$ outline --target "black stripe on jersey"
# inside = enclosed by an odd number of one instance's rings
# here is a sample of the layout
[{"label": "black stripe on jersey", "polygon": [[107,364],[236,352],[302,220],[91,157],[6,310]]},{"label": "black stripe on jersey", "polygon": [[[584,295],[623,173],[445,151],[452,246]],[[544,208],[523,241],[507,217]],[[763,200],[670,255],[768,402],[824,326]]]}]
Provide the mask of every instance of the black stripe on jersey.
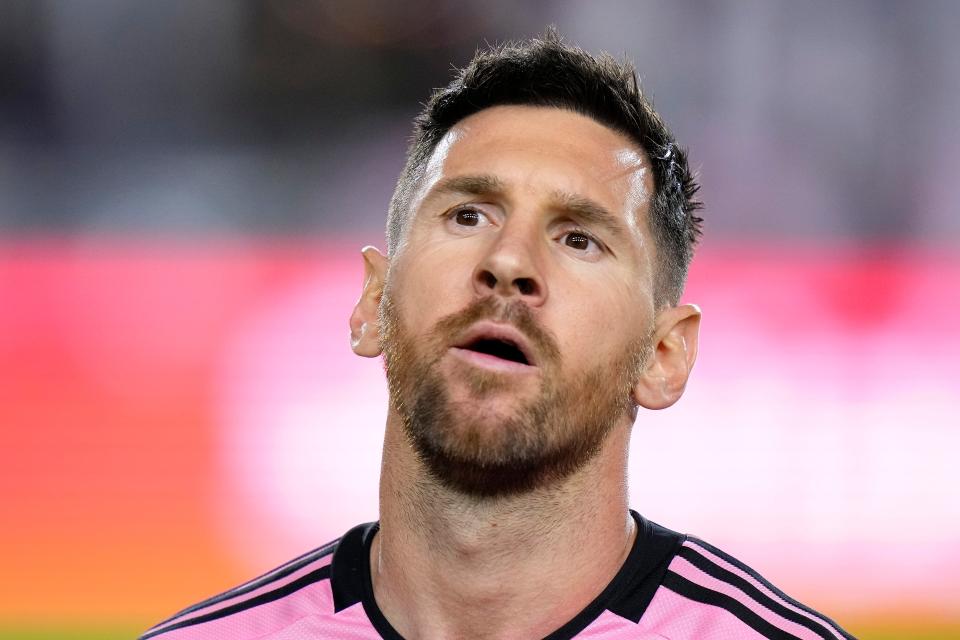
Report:
[{"label": "black stripe on jersey", "polygon": [[166,624],[180,617],[219,603],[230,598],[240,596],[260,588],[289,575],[309,564],[331,553],[336,549],[339,538],[323,546],[305,553],[239,586],[195,604],[154,625],[151,630]]},{"label": "black stripe on jersey", "polygon": [[734,598],[698,585],[671,571],[667,571],[663,581],[663,586],[677,593],[682,596],[701,603],[719,607],[729,612],[764,637],[773,640],[801,640],[800,638],[774,626]]},{"label": "black stripe on jersey", "polygon": [[260,588],[285,577],[293,573],[307,565],[333,552],[338,544],[339,538],[323,546],[305,553],[239,586],[195,604],[154,625],[147,633],[178,618],[219,603],[230,598],[240,596]]},{"label": "black stripe on jersey", "polygon": [[178,618],[236,597],[256,590],[300,570],[312,562],[332,553],[337,547],[339,539],[335,540],[295,558],[239,586],[207,599],[176,613],[165,620],[154,625],[147,631],[151,631]]},{"label": "black stripe on jersey", "polygon": [[836,635],[832,633],[819,620],[795,611],[772,599],[743,578],[717,565],[691,548],[685,546],[680,549],[678,554],[709,575],[735,587],[750,597],[763,607],[790,621],[807,628],[825,640],[836,640]]},{"label": "black stripe on jersey", "polygon": [[768,581],[753,569],[727,553],[694,536],[687,536],[688,541],[706,550],[746,573],[759,582],[783,600],[807,613],[824,623],[848,640],[857,640],[853,636],[842,629],[838,624],[828,617],[790,597]]},{"label": "black stripe on jersey", "polygon": [[216,611],[176,623],[161,629],[150,631],[141,636],[140,640],[146,640],[173,630],[207,622],[234,614],[264,604],[283,598],[301,589],[330,577],[330,566],[326,565],[303,576],[281,587]]}]

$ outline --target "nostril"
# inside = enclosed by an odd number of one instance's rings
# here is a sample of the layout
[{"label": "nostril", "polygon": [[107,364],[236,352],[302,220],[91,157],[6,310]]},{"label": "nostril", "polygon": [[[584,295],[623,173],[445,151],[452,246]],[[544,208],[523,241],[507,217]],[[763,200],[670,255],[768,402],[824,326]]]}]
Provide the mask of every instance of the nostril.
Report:
[{"label": "nostril", "polygon": [[536,286],[533,280],[529,278],[517,278],[515,283],[521,295],[533,295],[536,291]]},{"label": "nostril", "polygon": [[487,287],[492,289],[496,287],[497,281],[496,277],[489,271],[483,271],[480,276],[481,279]]}]

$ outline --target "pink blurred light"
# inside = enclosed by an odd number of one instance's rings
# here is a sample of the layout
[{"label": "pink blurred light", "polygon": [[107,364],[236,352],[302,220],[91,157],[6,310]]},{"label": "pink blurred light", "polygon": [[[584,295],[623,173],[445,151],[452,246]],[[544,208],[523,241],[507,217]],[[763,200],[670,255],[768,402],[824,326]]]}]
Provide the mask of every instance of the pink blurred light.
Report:
[{"label": "pink blurred light", "polygon": [[[960,443],[955,416],[960,390],[955,372],[960,345],[951,328],[960,306],[960,295],[942,284],[960,280],[960,263],[935,256],[890,254],[870,256],[795,250],[776,254],[739,248],[702,253],[697,261],[686,298],[701,304],[705,312],[700,359],[686,397],[674,409],[639,416],[632,447],[631,469],[633,505],[655,520],[729,547],[778,580],[853,610],[883,602],[932,606],[957,614],[955,575],[960,569],[960,501],[955,500],[960,474],[952,458]],[[222,483],[221,530],[238,555],[260,567],[284,548],[290,555],[333,538],[357,522],[376,518],[379,445],[387,400],[379,362],[355,358],[348,349],[346,321],[361,284],[359,257],[334,254],[238,323],[222,356],[217,381]],[[878,565],[896,572],[897,580],[876,580]]]}]

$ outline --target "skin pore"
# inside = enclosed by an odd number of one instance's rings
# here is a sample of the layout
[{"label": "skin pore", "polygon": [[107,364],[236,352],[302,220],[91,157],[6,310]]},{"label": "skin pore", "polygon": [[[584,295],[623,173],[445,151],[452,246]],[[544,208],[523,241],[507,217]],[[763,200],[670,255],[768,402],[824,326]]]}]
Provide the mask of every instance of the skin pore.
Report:
[{"label": "skin pore", "polygon": [[[586,116],[552,107],[500,106],[478,112],[455,125],[431,156],[399,245],[389,259],[366,247],[364,291],[351,319],[351,346],[361,356],[385,355],[391,399],[386,428],[380,489],[381,529],[371,549],[371,575],[376,601],[392,625],[406,638],[543,638],[573,617],[601,592],[625,560],[636,534],[627,507],[627,450],[637,408],[663,409],[679,399],[695,358],[700,313],[693,305],[654,307],[655,248],[646,221],[653,181],[643,153],[629,139]],[[498,362],[461,348],[473,331],[512,331],[530,357],[529,365]]]}]

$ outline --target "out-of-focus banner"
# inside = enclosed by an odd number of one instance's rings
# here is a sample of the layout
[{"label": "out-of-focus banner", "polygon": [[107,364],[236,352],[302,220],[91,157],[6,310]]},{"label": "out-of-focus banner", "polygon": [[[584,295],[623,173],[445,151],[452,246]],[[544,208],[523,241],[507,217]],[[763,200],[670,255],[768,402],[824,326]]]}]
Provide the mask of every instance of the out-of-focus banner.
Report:
[{"label": "out-of-focus banner", "polygon": [[[361,287],[360,241],[340,239],[322,243],[148,244],[130,241],[8,243],[0,247],[0,492],[4,510],[0,535],[0,631],[53,624],[76,629],[123,623],[133,631],[341,534],[355,523],[377,519],[376,493],[386,396],[380,361],[355,358],[348,348],[347,317]],[[632,506],[650,518],[728,548],[793,595],[835,616],[858,635],[882,628],[911,629],[909,637],[956,637],[960,626],[960,470],[955,455],[960,448],[960,343],[956,319],[960,313],[960,256],[903,249],[776,248],[758,244],[707,246],[695,260],[685,299],[704,308],[700,355],[686,396],[672,409],[638,416],[631,455]]]}]

